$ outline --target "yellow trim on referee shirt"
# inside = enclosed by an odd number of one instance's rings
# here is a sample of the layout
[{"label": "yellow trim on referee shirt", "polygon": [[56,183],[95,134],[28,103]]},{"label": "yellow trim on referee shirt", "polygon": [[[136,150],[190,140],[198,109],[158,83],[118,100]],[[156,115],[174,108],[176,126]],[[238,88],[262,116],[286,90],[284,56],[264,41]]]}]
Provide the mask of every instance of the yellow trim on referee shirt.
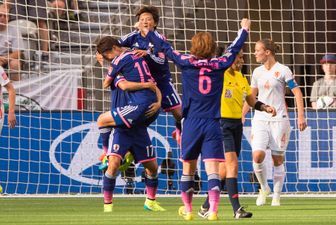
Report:
[{"label": "yellow trim on referee shirt", "polygon": [[250,86],[245,76],[240,72],[234,71],[230,68],[224,72],[224,83],[223,90],[221,98],[221,118],[229,118],[238,119],[242,117],[242,112],[243,104],[245,100],[246,96],[251,95],[252,93]]}]

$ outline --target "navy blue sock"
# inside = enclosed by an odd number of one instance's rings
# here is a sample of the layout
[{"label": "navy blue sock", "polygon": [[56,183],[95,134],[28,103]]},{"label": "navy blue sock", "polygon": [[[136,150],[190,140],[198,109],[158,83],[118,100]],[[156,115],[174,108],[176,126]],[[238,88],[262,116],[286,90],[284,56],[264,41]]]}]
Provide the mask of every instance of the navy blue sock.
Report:
[{"label": "navy blue sock", "polygon": [[115,185],[116,181],[115,177],[112,176],[106,173],[105,172],[103,179],[103,189],[104,191],[108,191],[113,192],[115,188]]},{"label": "navy blue sock", "polygon": [[203,209],[209,209],[210,207],[208,194],[207,197],[202,206]]},{"label": "navy blue sock", "polygon": [[99,131],[102,142],[103,149],[106,154],[109,146],[109,140],[112,129],[112,127],[99,127]]},{"label": "navy blue sock", "polygon": [[181,187],[181,191],[183,192],[187,192],[194,191],[194,176],[192,175],[182,175],[180,183]]},{"label": "navy blue sock", "polygon": [[226,178],[226,183],[229,197],[231,204],[233,208],[233,211],[236,212],[240,207],[239,198],[238,189],[237,178]]}]

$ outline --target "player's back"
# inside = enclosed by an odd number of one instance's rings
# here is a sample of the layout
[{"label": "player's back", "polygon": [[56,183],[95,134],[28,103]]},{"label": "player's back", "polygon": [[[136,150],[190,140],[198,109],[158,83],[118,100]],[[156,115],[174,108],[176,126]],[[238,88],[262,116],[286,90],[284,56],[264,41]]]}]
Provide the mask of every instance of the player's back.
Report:
[{"label": "player's back", "polygon": [[220,100],[223,86],[224,70],[222,69],[217,69],[216,64],[217,59],[207,60],[209,59],[198,60],[194,57],[192,65],[187,66],[182,68],[183,109],[183,117],[210,118],[220,118]]},{"label": "player's back", "polygon": [[148,54],[144,57],[146,61],[147,62],[151,73],[156,82],[163,82],[171,79],[171,74],[169,69],[169,65],[168,61],[163,53],[159,53],[155,51],[155,47],[151,44],[147,38],[141,36],[140,31],[135,31],[126,35],[119,40],[119,43],[123,46],[128,47],[132,49],[137,49],[144,50],[148,51]]},{"label": "player's back", "polygon": [[[150,81],[155,82],[151,75],[147,64],[145,60],[141,57],[136,56],[134,51],[126,51],[112,61],[112,68],[111,75],[114,80],[116,76],[121,73],[126,81],[137,82],[142,83]],[[156,101],[156,94],[152,91],[148,89],[142,89],[144,90],[132,91],[127,91],[126,94],[129,100],[129,104],[133,104],[135,103],[140,104],[147,103],[151,103]]]}]

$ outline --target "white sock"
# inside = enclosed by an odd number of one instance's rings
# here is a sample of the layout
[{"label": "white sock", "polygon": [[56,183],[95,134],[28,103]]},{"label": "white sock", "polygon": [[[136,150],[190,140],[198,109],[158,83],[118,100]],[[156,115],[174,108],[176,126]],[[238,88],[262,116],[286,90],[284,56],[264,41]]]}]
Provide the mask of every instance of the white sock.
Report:
[{"label": "white sock", "polygon": [[260,163],[257,163],[253,162],[253,166],[255,174],[258,180],[262,190],[264,191],[269,190],[269,187],[267,181],[267,176],[266,165],[265,167],[264,162]]},{"label": "white sock", "polygon": [[273,186],[274,196],[275,194],[278,198],[280,195],[280,194],[282,191],[285,175],[285,169],[283,164],[279,166],[274,166],[273,181]]}]

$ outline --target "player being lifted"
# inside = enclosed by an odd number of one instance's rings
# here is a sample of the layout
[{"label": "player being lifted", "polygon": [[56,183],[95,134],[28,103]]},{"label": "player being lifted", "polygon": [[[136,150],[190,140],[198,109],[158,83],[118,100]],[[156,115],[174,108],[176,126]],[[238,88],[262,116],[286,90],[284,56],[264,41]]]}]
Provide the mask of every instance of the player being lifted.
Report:
[{"label": "player being lifted", "polygon": [[251,143],[253,156],[253,168],[261,187],[256,203],[257,207],[265,204],[267,195],[271,192],[267,182],[267,178],[266,167],[264,162],[265,156],[265,151],[270,147],[273,161],[273,193],[272,206],[280,206],[280,194],[282,190],[285,176],[284,160],[284,156],[288,143],[291,129],[285,99],[285,89],[286,85],[290,88],[295,97],[298,113],[297,122],[299,130],[303,131],[307,126],[304,115],[304,108],[302,94],[300,89],[295,81],[292,73],[290,69],[276,60],[275,55],[279,51],[279,46],[269,39],[258,40],[255,46],[255,50],[254,54],[257,62],[263,64],[255,69],[252,76],[251,84],[253,97],[258,95],[259,101],[274,106],[278,114],[274,118],[264,112],[256,111],[252,123]]},{"label": "player being lifted", "polygon": [[[234,213],[234,218],[238,219],[243,218],[248,218],[252,217],[252,213],[246,211],[240,204],[239,199],[237,178],[238,176],[238,160],[241,150],[241,144],[243,131],[242,116],[242,111],[244,104],[244,99],[251,106],[258,110],[265,111],[272,114],[273,116],[277,114],[274,108],[256,100],[252,93],[248,82],[245,76],[240,71],[244,63],[243,54],[243,50],[241,50],[230,68],[225,71],[223,89],[221,97],[221,117],[220,124],[223,137],[223,141],[225,156],[225,162],[221,162],[219,166],[219,173],[221,181],[221,189],[226,185],[229,197]],[[208,214],[209,206],[209,199],[208,196],[198,213],[199,216],[206,218]],[[224,48],[218,48],[216,55],[218,56],[222,55]]]},{"label": "player being lifted", "polygon": [[153,6],[143,6],[136,14],[138,21],[136,26],[139,30],[134,31],[122,37],[119,41],[121,44],[123,46],[131,48],[136,52],[135,54],[144,58],[147,63],[151,73],[156,82],[158,87],[162,94],[162,107],[165,112],[172,112],[173,115],[176,121],[176,130],[173,135],[176,136],[176,141],[180,144],[180,140],[181,122],[182,116],[180,98],[171,81],[172,79],[171,74],[169,69],[169,65],[164,53],[155,50],[155,46],[152,45],[142,30],[142,28],[147,28],[151,30],[156,30],[160,18],[159,13],[157,8]]},{"label": "player being lifted", "polygon": [[225,70],[230,67],[248,35],[250,24],[249,19],[243,19],[241,22],[242,29],[238,32],[238,36],[233,43],[228,49],[227,55],[218,58],[214,58],[216,46],[211,34],[207,32],[199,32],[192,38],[191,49],[191,54],[182,55],[172,49],[171,45],[165,41],[158,32],[146,28],[142,28],[147,37],[154,46],[165,53],[182,71],[182,87],[183,91],[182,104],[183,121],[182,140],[182,148],[183,172],[180,183],[182,192],[182,200],[185,205],[179,208],[179,215],[186,220],[192,220],[192,202],[194,182],[194,176],[197,164],[197,160],[200,153],[205,165],[206,172],[208,176],[208,191],[210,207],[209,208],[208,220],[218,220],[217,214],[220,195],[219,162],[224,160],[224,152],[222,142],[222,137],[219,120],[220,116],[220,102],[223,85],[223,75]]},{"label": "player being lifted", "polygon": [[97,51],[107,60],[112,60],[110,69],[103,85],[105,88],[111,86],[112,91],[111,102],[111,111],[101,114],[98,119],[98,123],[104,148],[108,148],[109,139],[112,127],[114,128],[112,148],[107,152],[109,164],[103,178],[104,200],[104,212],[111,212],[113,207],[112,202],[112,198],[115,185],[117,172],[121,161],[128,151],[132,152],[136,162],[142,163],[146,171],[146,180],[145,178],[147,198],[143,208],[154,211],[165,211],[162,207],[158,205],[155,199],[157,190],[158,182],[157,171],[158,167],[154,150],[147,130],[147,126],[156,119],[157,113],[154,112],[154,116],[146,118],[145,114],[149,106],[155,102],[160,105],[161,103],[161,94],[157,87],[153,87],[151,82],[152,78],[146,63],[142,58],[135,55],[133,51],[122,48],[118,41],[110,37],[105,37],[100,40],[97,46]]}]

